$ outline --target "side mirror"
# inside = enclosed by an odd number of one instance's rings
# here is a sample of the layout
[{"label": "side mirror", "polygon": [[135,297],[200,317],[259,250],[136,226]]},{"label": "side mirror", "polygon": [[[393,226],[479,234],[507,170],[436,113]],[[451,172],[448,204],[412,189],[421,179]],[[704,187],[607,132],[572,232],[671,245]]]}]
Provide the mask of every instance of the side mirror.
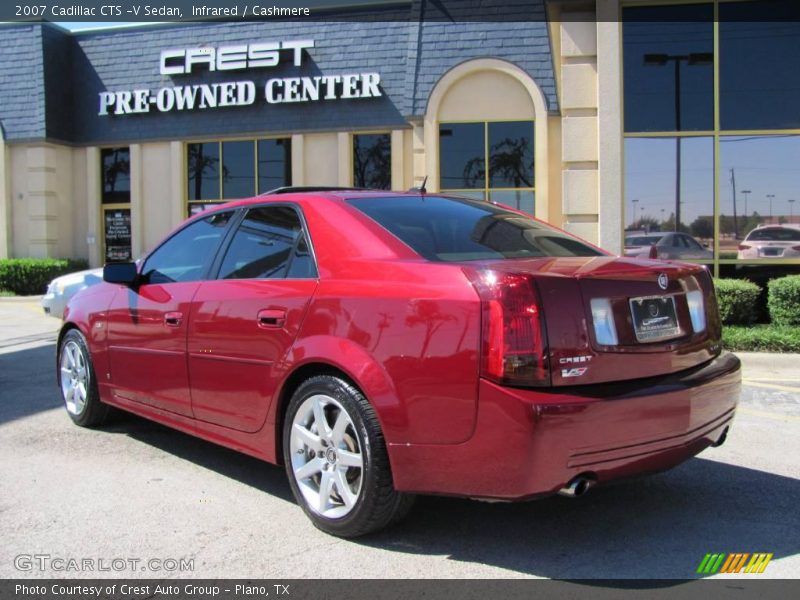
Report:
[{"label": "side mirror", "polygon": [[108,283],[119,284],[132,287],[138,278],[138,273],[136,264],[131,262],[125,262],[123,263],[115,263],[105,264],[103,271],[103,280]]}]

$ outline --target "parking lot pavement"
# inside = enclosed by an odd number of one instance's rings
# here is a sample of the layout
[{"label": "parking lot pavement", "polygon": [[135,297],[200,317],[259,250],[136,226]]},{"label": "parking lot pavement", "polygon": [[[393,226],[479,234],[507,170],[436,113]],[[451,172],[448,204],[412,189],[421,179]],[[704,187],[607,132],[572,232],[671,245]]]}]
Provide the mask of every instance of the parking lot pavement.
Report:
[{"label": "parking lot pavement", "polygon": [[[38,312],[36,301],[0,299],[0,573],[0,577],[140,576],[147,577],[395,578],[543,577],[548,578],[691,578],[706,552],[771,552],[775,558],[760,577],[797,577],[800,572],[800,459],[800,377],[798,357],[744,355],[746,384],[737,418],[725,446],[707,451],[668,473],[597,489],[576,501],[559,497],[519,504],[489,504],[460,499],[421,497],[408,519],[391,530],[357,541],[342,541],[315,530],[292,500],[283,470],[132,416],[97,431],[74,427],[61,407],[54,379],[54,334],[59,322]],[[193,559],[194,571],[59,572],[15,569],[15,556],[45,554],[53,558],[102,559]],[[501,469],[504,453],[498,448],[496,461]]]}]

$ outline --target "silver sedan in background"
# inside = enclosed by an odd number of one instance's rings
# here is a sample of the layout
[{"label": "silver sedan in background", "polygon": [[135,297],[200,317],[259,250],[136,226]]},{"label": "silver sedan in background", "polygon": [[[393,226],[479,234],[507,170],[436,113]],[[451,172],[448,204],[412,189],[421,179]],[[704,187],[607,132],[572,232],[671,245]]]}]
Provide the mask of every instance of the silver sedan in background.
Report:
[{"label": "silver sedan in background", "polygon": [[102,282],[103,272],[103,268],[80,271],[67,274],[56,278],[51,281],[41,303],[45,313],[51,316],[61,319],[67,302],[79,291],[97,283]]},{"label": "silver sedan in background", "polygon": [[624,255],[643,258],[674,259],[713,259],[713,252],[707,248],[690,235],[680,232],[653,232],[649,233],[625,233]]}]

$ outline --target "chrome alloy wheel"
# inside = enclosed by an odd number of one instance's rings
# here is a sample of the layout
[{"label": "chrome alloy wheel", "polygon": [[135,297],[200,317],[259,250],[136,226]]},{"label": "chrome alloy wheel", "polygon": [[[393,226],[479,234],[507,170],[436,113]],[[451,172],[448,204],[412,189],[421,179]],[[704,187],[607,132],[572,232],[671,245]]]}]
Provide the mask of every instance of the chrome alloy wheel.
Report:
[{"label": "chrome alloy wheel", "polygon": [[60,363],[60,379],[62,395],[68,412],[73,415],[78,416],[85,410],[89,387],[89,371],[83,351],[75,341],[70,340],[63,346]]},{"label": "chrome alloy wheel", "polygon": [[295,480],[310,510],[326,518],[340,518],[348,514],[356,504],[362,489],[364,464],[360,444],[352,418],[338,401],[327,395],[317,394],[306,399],[295,413],[290,436],[291,465]]}]

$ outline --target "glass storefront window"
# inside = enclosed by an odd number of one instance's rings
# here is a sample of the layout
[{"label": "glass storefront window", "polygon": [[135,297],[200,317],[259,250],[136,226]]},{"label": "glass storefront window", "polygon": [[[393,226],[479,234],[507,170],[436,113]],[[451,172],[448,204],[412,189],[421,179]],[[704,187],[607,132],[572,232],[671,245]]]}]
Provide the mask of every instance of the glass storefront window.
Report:
[{"label": "glass storefront window", "polygon": [[534,172],[534,121],[506,121],[508,122],[441,123],[439,127],[440,159],[440,189],[475,198],[486,199],[508,205],[533,214],[535,193]]},{"label": "glass storefront window", "polygon": [[721,128],[727,130],[764,130],[800,128],[800,68],[800,24],[797,0],[774,0],[768,3],[761,1],[720,3],[720,110]]},{"label": "glass storefront window", "polygon": [[780,230],[800,227],[800,208],[795,208],[795,201],[800,195],[800,135],[781,136],[721,136],[720,143],[721,182],[720,187],[720,251],[723,258],[756,259],[777,259],[800,258],[800,252],[793,252],[792,248],[800,243],[784,244]]},{"label": "glass storefront window", "polygon": [[101,199],[103,204],[118,204],[130,202],[130,157],[129,148],[128,147],[101,149],[102,187],[102,195]]},{"label": "glass storefront window", "polygon": [[355,134],[353,138],[353,185],[358,188],[382,189],[387,190],[391,188],[391,139],[389,134]]},{"label": "glass storefront window", "polygon": [[661,6],[631,6],[623,8],[623,66],[625,158],[625,231],[667,229],[687,233],[716,252],[711,261],[715,275],[744,277],[764,283],[775,274],[800,270],[800,245],[792,241],[795,228],[800,230],[800,217],[794,214],[800,188],[800,71],[794,67],[800,55],[800,5],[794,0],[709,0],[696,3],[666,3]]},{"label": "glass storefront window", "polygon": [[498,122],[488,124],[489,166],[489,188],[534,188],[534,181],[533,146],[534,142],[532,122]]},{"label": "glass storefront window", "polygon": [[[673,232],[678,231],[688,234],[702,246],[707,247],[706,258],[712,258],[714,222],[714,154],[712,137],[639,138],[625,139],[625,229],[626,233],[635,232]],[[695,254],[687,248],[685,254]]]},{"label": "glass storefront window", "polygon": [[624,102],[625,131],[630,132],[681,131],[708,131],[714,128],[713,49],[713,4],[647,7],[628,7],[623,10]]},{"label": "glass storefront window", "polygon": [[219,172],[220,152],[219,143],[215,142],[208,143],[189,144],[187,149],[188,165],[188,195],[190,200],[200,201],[205,200],[214,200],[220,198],[219,184],[220,186]]},{"label": "glass storefront window", "polygon": [[220,141],[187,144],[187,187],[188,212],[190,216],[224,200],[245,198],[279,187],[291,185],[291,138],[275,139]]},{"label": "glass storefront window", "polygon": [[222,153],[223,199],[237,199],[253,196],[256,192],[255,167],[255,141],[222,142]]},{"label": "glass storefront window", "polygon": [[484,123],[442,123],[439,128],[440,156],[440,189],[482,189],[486,188],[485,175],[485,160]]},{"label": "glass storefront window", "polygon": [[258,140],[258,193],[262,193],[290,184],[291,180],[291,138],[282,138],[280,139],[270,139]]}]

